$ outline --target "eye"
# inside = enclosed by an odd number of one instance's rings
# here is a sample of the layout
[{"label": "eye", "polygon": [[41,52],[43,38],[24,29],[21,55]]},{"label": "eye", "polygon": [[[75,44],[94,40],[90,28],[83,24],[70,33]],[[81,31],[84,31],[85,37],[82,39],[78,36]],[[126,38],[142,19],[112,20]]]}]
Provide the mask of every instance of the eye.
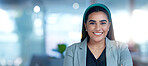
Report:
[{"label": "eye", "polygon": [[93,22],[89,23],[92,24],[96,24]]},{"label": "eye", "polygon": [[103,24],[107,24],[104,22],[100,23]]}]

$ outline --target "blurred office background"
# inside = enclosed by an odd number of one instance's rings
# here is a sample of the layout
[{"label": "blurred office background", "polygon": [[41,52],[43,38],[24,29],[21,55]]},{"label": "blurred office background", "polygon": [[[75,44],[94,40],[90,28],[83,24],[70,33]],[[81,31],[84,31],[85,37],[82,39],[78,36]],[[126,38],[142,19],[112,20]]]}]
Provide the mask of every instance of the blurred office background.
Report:
[{"label": "blurred office background", "polygon": [[37,66],[62,66],[63,58],[56,50],[58,50],[58,44],[63,44],[67,46],[71,45],[73,43],[80,42],[81,36],[81,31],[83,14],[85,10],[90,4],[98,2],[98,3],[102,3],[108,6],[111,11],[112,15],[113,27],[114,27],[115,39],[122,42],[128,43],[131,54],[134,62],[134,66],[148,66],[148,0],[0,0],[0,66],[30,66],[28,65]]}]

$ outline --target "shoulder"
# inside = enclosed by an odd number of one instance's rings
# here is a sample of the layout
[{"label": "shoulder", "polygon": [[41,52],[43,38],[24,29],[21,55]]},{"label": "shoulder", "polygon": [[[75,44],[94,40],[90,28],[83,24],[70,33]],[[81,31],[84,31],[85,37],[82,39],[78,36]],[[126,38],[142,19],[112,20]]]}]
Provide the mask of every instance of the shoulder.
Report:
[{"label": "shoulder", "polygon": [[81,42],[77,43],[75,43],[67,47],[67,50],[74,50],[78,48],[81,44]]},{"label": "shoulder", "polygon": [[74,53],[80,46],[82,43],[80,41],[79,43],[75,43],[71,45],[66,48],[66,52],[68,53],[71,52],[69,53]]},{"label": "shoulder", "polygon": [[119,49],[121,49],[128,48],[128,44],[127,43],[119,42],[121,41],[110,40],[111,44],[115,47]]},{"label": "shoulder", "polygon": [[133,65],[131,56],[128,48],[128,44],[122,42],[116,41],[111,41],[111,44],[113,44],[113,47],[116,48],[117,54],[118,52],[117,56],[118,54],[118,59],[120,59],[119,63],[123,65],[124,66],[132,66]]}]

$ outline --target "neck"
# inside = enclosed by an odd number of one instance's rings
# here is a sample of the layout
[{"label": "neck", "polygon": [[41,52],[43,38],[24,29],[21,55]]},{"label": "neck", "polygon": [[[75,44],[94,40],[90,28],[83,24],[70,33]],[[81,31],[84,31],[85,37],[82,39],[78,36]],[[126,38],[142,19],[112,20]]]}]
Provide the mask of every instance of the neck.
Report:
[{"label": "neck", "polygon": [[105,42],[106,42],[104,38],[102,41],[96,42],[90,39],[88,43],[88,47],[90,47],[100,49],[105,48]]}]

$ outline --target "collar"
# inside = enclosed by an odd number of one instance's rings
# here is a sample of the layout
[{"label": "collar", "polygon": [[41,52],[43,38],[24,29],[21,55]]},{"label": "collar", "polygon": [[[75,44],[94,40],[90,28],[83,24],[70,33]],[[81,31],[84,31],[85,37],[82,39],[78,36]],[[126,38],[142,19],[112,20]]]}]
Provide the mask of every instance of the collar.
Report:
[{"label": "collar", "polygon": [[[87,47],[87,41],[88,37],[86,37],[81,43],[80,47],[78,48],[83,49]],[[105,41],[106,39],[106,47],[108,48],[112,48],[113,46],[112,41],[111,43],[111,39],[110,41],[106,36]]]}]

